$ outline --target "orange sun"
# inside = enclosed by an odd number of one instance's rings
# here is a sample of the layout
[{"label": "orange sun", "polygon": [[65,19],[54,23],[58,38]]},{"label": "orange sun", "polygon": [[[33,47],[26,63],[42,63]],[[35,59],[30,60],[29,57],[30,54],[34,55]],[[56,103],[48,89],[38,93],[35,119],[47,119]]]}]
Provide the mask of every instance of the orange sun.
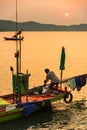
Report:
[{"label": "orange sun", "polygon": [[65,16],[68,17],[69,15],[68,11],[67,13],[66,11]]}]

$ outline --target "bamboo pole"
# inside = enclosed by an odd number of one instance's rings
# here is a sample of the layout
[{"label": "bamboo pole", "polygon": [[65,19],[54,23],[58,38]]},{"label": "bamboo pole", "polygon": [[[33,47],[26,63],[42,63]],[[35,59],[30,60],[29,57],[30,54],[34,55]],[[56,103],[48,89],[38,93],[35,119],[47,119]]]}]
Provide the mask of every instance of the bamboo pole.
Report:
[{"label": "bamboo pole", "polygon": [[28,102],[28,95],[29,83],[29,77],[28,70],[26,70],[27,79],[26,92],[26,102]]}]

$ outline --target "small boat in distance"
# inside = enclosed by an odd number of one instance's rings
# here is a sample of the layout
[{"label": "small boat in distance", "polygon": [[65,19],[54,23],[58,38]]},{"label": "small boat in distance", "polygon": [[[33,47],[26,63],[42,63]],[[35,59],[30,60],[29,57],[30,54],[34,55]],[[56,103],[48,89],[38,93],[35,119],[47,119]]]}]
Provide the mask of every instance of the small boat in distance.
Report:
[{"label": "small boat in distance", "polygon": [[[16,40],[14,41],[19,40],[23,40],[24,39],[23,35],[22,37],[18,35],[21,35],[22,31],[22,28],[21,30],[15,33],[16,34],[12,36],[14,37],[8,38],[10,37],[4,37],[5,40]],[[19,36],[19,37],[18,38],[18,36]]]},{"label": "small boat in distance", "polygon": [[10,38],[6,37],[3,38],[6,40],[15,40],[13,41],[19,40],[23,40],[25,38],[23,37],[20,38],[19,36],[19,38],[15,37]]}]

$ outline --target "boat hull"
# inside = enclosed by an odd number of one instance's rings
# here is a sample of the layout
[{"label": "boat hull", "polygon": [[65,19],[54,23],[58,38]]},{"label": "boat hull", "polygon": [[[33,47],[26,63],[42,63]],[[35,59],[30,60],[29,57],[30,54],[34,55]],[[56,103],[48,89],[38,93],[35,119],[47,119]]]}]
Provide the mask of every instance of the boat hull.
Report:
[{"label": "boat hull", "polygon": [[[21,106],[19,102],[19,105],[18,103],[19,108],[16,108],[16,109],[5,112],[0,113],[0,123],[2,123],[6,122],[20,118],[24,116],[28,116],[37,111],[45,107],[49,106],[49,103],[51,106],[51,103],[56,101],[59,100],[63,99],[64,98],[64,94],[59,95],[61,96],[51,97],[53,96],[49,97],[49,98],[44,96],[40,97],[36,95],[32,96],[29,97],[30,101],[32,98],[32,101],[20,103],[24,105]],[[29,105],[29,110],[27,112],[28,114],[23,113],[26,111],[24,111],[24,107],[26,104],[27,108]],[[35,105],[32,110],[31,112],[31,104]],[[38,99],[37,100],[37,101],[34,100]]]},{"label": "boat hull", "polygon": [[12,38],[4,37],[5,40],[9,40],[14,41],[23,40],[25,38],[23,37],[19,38],[13,37]]},{"label": "boat hull", "polygon": [[23,108],[17,108],[19,109],[9,111],[7,112],[0,113],[0,123],[7,122],[15,119],[20,118],[23,116]]}]

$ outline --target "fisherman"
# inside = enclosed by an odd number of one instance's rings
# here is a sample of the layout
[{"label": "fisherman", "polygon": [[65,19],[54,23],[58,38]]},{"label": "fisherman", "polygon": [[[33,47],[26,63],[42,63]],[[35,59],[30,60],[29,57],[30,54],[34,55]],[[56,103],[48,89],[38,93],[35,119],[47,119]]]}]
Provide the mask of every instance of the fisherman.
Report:
[{"label": "fisherman", "polygon": [[21,34],[23,30],[22,28],[20,31],[16,32],[14,36],[12,37],[15,38],[13,37],[17,38],[17,36],[21,35]]},{"label": "fisherman", "polygon": [[50,91],[55,84],[58,88],[59,79],[53,71],[51,71],[47,68],[44,70],[46,74],[46,79],[44,81],[44,86],[46,86],[46,84],[50,79],[51,81],[51,83],[49,85],[46,93],[49,94],[50,92]]}]

